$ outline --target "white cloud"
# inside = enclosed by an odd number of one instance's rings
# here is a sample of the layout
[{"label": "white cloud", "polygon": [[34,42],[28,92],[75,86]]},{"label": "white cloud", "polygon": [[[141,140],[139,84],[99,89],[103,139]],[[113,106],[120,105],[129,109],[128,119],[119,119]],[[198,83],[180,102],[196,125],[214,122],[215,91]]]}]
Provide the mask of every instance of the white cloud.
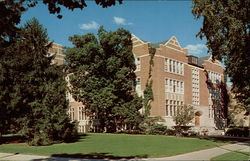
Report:
[{"label": "white cloud", "polygon": [[119,17],[113,17],[114,22],[119,25],[132,25],[133,23],[132,22],[128,22],[127,24],[126,19]]},{"label": "white cloud", "polygon": [[82,24],[80,25],[80,29],[86,30],[97,29],[98,29],[99,25],[100,26],[97,22],[93,21],[90,22],[92,23]]},{"label": "white cloud", "polygon": [[190,44],[188,45],[184,48],[188,49],[188,52],[193,55],[198,56],[202,56],[207,55],[207,50],[208,50],[206,46],[207,45],[201,44],[199,44],[193,45]]}]

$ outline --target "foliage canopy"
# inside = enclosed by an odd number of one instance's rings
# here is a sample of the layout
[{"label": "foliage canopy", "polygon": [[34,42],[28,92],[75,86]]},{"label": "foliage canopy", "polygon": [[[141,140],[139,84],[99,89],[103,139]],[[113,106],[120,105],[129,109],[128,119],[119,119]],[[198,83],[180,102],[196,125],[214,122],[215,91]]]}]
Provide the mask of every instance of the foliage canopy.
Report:
[{"label": "foliage canopy", "polygon": [[182,106],[178,106],[176,115],[173,118],[174,122],[175,120],[176,126],[185,126],[189,123],[194,119],[194,107],[190,105],[184,105]]},{"label": "foliage canopy", "polygon": [[142,100],[136,94],[133,87],[133,83],[135,80],[135,74],[134,72],[136,67],[134,63],[134,57],[132,51],[132,47],[131,34],[127,31],[123,29],[119,29],[113,32],[108,32],[101,26],[98,32],[98,39],[91,33],[84,35],[77,35],[70,37],[70,41],[74,44],[74,48],[68,48],[66,52],[66,60],[68,64],[68,71],[70,74],[70,84],[72,85],[71,92],[76,100],[85,103],[86,107],[90,113],[98,117],[100,121],[102,130],[107,129],[108,132],[114,132],[118,128],[124,129],[125,123],[128,129],[133,129],[137,126],[140,119],[139,109],[142,107]]},{"label": "foliage canopy", "polygon": [[4,92],[0,93],[1,110],[0,125],[6,127],[5,129],[0,128],[0,130],[8,130],[11,124],[14,124],[17,132],[24,136],[30,145],[44,145],[53,143],[55,141],[67,139],[76,134],[76,130],[75,125],[71,123],[67,114],[68,103],[66,99],[66,82],[64,79],[63,67],[50,63],[54,56],[48,56],[48,49],[52,45],[48,43],[48,37],[45,29],[39,23],[37,19],[32,19],[25,24],[21,29],[21,35],[20,39],[11,44],[13,45],[4,49],[4,54],[0,58],[0,63],[1,67],[0,72],[2,76],[0,82],[0,90]]},{"label": "foliage canopy", "polygon": [[226,67],[226,71],[229,76],[232,83],[232,90],[239,102],[243,103],[248,111],[249,113],[250,107],[250,78],[249,80],[250,72],[250,53],[249,55],[250,47],[250,14],[249,10],[250,6],[250,0],[226,0],[228,1],[220,0],[193,0],[193,9],[192,11],[196,19],[203,17],[203,25],[198,35],[201,38],[205,37],[207,40],[207,45],[212,54],[214,58],[224,61]]}]

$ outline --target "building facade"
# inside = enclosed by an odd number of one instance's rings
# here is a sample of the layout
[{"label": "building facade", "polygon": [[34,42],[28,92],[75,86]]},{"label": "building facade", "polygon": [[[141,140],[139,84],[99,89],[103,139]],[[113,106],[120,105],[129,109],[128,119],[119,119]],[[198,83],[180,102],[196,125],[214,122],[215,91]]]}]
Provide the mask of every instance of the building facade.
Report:
[{"label": "building facade", "polygon": [[56,43],[52,43],[52,45],[49,49],[48,52],[49,54],[47,55],[51,56],[54,55],[55,57],[52,61],[53,64],[56,64],[61,65],[65,63],[64,47],[61,45]]},{"label": "building facade", "polygon": [[[70,93],[71,92],[67,92],[67,98],[69,102],[69,106],[68,113],[71,120],[72,121],[78,121],[78,131],[81,132],[87,132],[91,124],[90,121],[89,117],[88,117],[85,109],[85,105],[81,102],[79,102],[75,101],[75,100]],[[54,59],[52,61],[53,64],[56,64],[61,65],[65,63],[64,47],[61,45],[56,43],[52,43],[51,49],[50,47],[48,51],[49,55],[50,56],[54,55]],[[69,75],[65,78],[68,83],[68,87],[70,90],[69,77],[70,75]]]},{"label": "building facade", "polygon": [[188,50],[182,48],[174,35],[166,43],[159,44],[153,57],[153,66],[150,69],[150,61],[152,57],[149,51],[151,44],[143,41],[134,35],[132,36],[133,48],[133,52],[135,57],[137,81],[136,89],[139,96],[143,96],[143,90],[145,89],[146,83],[149,77],[149,69],[151,73],[152,87],[154,99],[151,103],[151,116],[161,116],[165,120],[164,124],[169,127],[175,126],[173,119],[177,112],[177,108],[181,105],[192,105],[195,109],[195,117],[190,125],[197,131],[207,131],[207,133],[211,134],[218,130],[223,129],[226,125],[226,117],[222,99],[221,86],[224,82],[224,70],[218,61],[214,60],[210,57],[204,60],[188,54]]},{"label": "building facade", "polygon": [[[201,59],[191,55],[188,55],[188,50],[181,47],[177,40],[174,36],[164,43],[158,46],[154,55],[150,54],[150,48],[151,44],[148,42],[144,42],[134,35],[132,35],[133,49],[133,53],[135,58],[136,70],[136,90],[139,96],[143,97],[143,93],[149,78],[149,72],[151,77],[154,99],[151,103],[152,109],[151,107],[150,116],[160,116],[165,120],[164,124],[169,127],[175,126],[173,119],[177,112],[177,108],[183,104],[195,106],[195,116],[193,120],[189,125],[198,131],[205,131],[209,134],[213,134],[217,130],[223,129],[226,125],[226,117],[223,105],[221,86],[224,82],[224,70],[218,61],[214,60],[209,56],[205,59]],[[67,92],[67,97],[69,101],[69,108],[68,112],[72,121],[76,120],[80,123],[78,128],[79,132],[98,131],[98,119],[90,119],[87,114],[83,103],[75,101],[71,94]],[[53,63],[62,64],[64,63],[63,47],[58,44],[53,44],[52,48],[49,51],[50,54],[56,54]],[[65,78],[69,83],[69,75]],[[69,88],[70,90],[70,84],[68,84]]]}]

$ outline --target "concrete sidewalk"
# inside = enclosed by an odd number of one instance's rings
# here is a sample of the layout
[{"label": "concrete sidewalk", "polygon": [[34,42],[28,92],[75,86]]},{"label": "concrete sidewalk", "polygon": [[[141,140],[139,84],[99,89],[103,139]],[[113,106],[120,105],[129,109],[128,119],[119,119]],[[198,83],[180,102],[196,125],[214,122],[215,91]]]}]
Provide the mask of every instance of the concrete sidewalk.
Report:
[{"label": "concrete sidewalk", "polygon": [[[209,160],[214,157],[222,154],[234,151],[240,151],[249,152],[250,154],[250,142],[239,142],[241,143],[230,144],[222,146],[204,150],[197,151],[179,155],[174,156],[170,157],[158,158],[135,159],[130,159],[133,160],[154,161],[156,160],[160,161],[171,160]],[[67,158],[54,157],[42,156],[34,155],[18,154],[4,153],[0,153],[0,161],[84,161],[88,160],[103,161],[100,159],[87,159]]]},{"label": "concrete sidewalk", "polygon": [[205,160],[209,160],[214,157],[230,152],[235,151],[240,151],[249,152],[249,156],[250,154],[250,142],[239,142],[241,143],[230,144],[214,148],[203,150],[187,153],[170,157],[158,158],[150,158],[146,160],[156,160],[160,161],[171,160]]}]

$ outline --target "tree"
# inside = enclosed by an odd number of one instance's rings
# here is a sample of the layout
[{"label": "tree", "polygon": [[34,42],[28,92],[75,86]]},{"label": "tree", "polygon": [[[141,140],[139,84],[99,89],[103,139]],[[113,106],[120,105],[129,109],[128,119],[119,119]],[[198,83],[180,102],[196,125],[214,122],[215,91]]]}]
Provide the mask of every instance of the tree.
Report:
[{"label": "tree", "polygon": [[178,106],[176,115],[174,116],[173,117],[173,121],[174,121],[176,125],[177,131],[181,132],[182,126],[187,126],[194,118],[194,107],[190,105],[184,105],[182,106]]},{"label": "tree", "polygon": [[226,0],[228,1],[220,0],[193,0],[193,9],[192,11],[196,19],[203,17],[203,25],[198,35],[201,38],[205,37],[207,40],[207,45],[213,56],[213,58],[220,60],[224,60],[226,71],[232,83],[232,90],[235,94],[236,99],[245,105],[246,109],[249,114],[250,108],[250,81],[249,77],[250,73],[250,53],[249,55],[250,47],[250,14],[249,10],[250,6],[250,0]]},{"label": "tree", "polygon": [[73,96],[77,101],[84,102],[88,111],[97,116],[101,123],[101,130],[107,129],[108,132],[113,132],[120,128],[117,124],[126,125],[133,129],[136,124],[137,120],[139,120],[139,114],[138,110],[142,107],[142,103],[141,99],[137,97],[132,85],[135,80],[135,68],[136,68],[132,51],[132,45],[131,36],[129,32],[123,29],[119,29],[114,32],[108,32],[101,26],[98,32],[98,39],[91,33],[84,35],[77,35],[70,37],[70,41],[74,44],[74,48],[68,48],[66,52],[66,60],[68,64],[68,69],[70,74],[70,82],[72,86],[71,93],[72,91]]},{"label": "tree", "polygon": [[[20,134],[24,136],[29,144],[34,145],[45,145],[50,144],[56,141],[64,140],[76,135],[76,131],[75,124],[70,123],[70,120],[67,114],[68,103],[66,99],[66,90],[67,84],[64,79],[65,75],[63,71],[63,66],[59,66],[50,63],[54,56],[48,56],[48,50],[51,44],[48,41],[48,37],[45,29],[39,23],[37,19],[33,19],[27,22],[21,30],[22,37],[6,50],[4,57],[1,57],[0,62],[4,66],[3,71],[6,71],[8,85],[5,81],[0,82],[0,87],[6,89],[4,93],[1,93],[2,98],[1,102],[7,102],[0,108],[6,110],[4,114],[11,118],[9,122],[15,122],[20,128],[18,130]],[[1,118],[2,122],[6,122],[6,121]],[[4,126],[9,126],[8,122]]]}]

